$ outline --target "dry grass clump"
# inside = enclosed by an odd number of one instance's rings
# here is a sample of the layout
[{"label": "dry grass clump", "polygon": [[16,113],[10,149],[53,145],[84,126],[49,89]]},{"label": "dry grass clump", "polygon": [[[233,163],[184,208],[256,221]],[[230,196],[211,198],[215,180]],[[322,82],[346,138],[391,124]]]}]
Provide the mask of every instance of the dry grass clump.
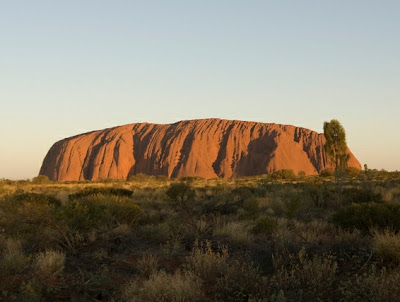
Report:
[{"label": "dry grass clump", "polygon": [[327,242],[335,235],[336,231],[334,225],[327,222],[327,221],[316,219],[314,219],[309,222],[293,221],[293,232],[301,239],[306,243],[316,243]]},{"label": "dry grass clump", "polygon": [[158,267],[158,257],[149,254],[145,254],[138,260],[137,264],[137,268],[140,274],[145,277],[148,278],[148,277],[156,272]]},{"label": "dry grass clump", "polygon": [[110,231],[112,235],[121,236],[125,236],[130,234],[131,232],[131,226],[125,223],[119,225]]},{"label": "dry grass clump", "polygon": [[294,297],[303,296],[304,301],[315,300],[316,297],[320,300],[324,300],[324,298],[331,297],[332,292],[331,291],[332,285],[334,284],[338,267],[337,263],[332,256],[316,256],[309,258],[304,248],[302,248],[297,256],[291,255],[289,257],[289,264],[284,266],[280,264],[284,262],[278,256],[274,260],[274,264],[276,271],[272,278],[272,283],[275,288],[284,290],[284,292]]},{"label": "dry grass clump", "polygon": [[372,245],[373,250],[383,261],[392,262],[396,264],[400,264],[400,235],[389,231],[385,231],[383,232],[375,232],[373,236]]},{"label": "dry grass clump", "polygon": [[141,282],[138,280],[133,280],[124,287],[122,295],[124,300],[129,302],[152,301],[181,302],[202,301],[204,296],[202,289],[202,283],[200,279],[191,272],[186,272],[178,271],[171,275],[163,271],[151,274],[148,279]]},{"label": "dry grass clump", "polygon": [[212,249],[210,241],[206,241],[206,244],[199,243],[195,241],[194,247],[191,253],[191,255],[187,257],[187,261],[186,268],[192,272],[203,280],[212,282],[222,275],[226,272],[227,264],[228,252],[227,247],[223,246],[215,251]]},{"label": "dry grass clump", "polygon": [[38,253],[35,258],[33,266],[35,273],[41,278],[45,279],[61,273],[63,271],[65,263],[65,253],[60,251],[52,250],[46,250],[48,251]]},{"label": "dry grass clump", "polygon": [[399,268],[389,271],[385,268],[378,270],[375,265],[372,265],[367,272],[363,274],[352,276],[350,280],[342,281],[340,285],[341,296],[343,297],[342,301],[362,302],[367,301],[381,302],[394,301],[399,301],[400,293],[400,273]]},{"label": "dry grass clump", "polygon": [[230,222],[217,226],[213,233],[214,236],[218,236],[227,237],[230,244],[236,246],[250,246],[253,242],[254,236],[252,236],[250,228],[248,224],[244,222],[238,221]]},{"label": "dry grass clump", "polygon": [[264,301],[265,297],[268,297],[268,285],[267,278],[261,274],[257,267],[253,265],[253,263],[244,262],[239,260],[235,260],[230,262],[224,275],[216,281],[216,297],[219,298],[218,301],[251,301],[249,300],[258,301]]}]

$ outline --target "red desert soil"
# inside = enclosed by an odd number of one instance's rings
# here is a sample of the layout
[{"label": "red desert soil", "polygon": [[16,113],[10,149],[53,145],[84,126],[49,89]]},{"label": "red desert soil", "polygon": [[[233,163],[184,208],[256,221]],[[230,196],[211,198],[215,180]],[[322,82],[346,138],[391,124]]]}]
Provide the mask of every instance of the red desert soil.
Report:
[{"label": "red desert soil", "polygon": [[[324,135],[307,129],[288,125],[215,119],[185,120],[172,124],[136,123],[87,133],[64,139],[54,144],[49,151],[44,160],[39,174],[48,176],[51,180],[64,181],[93,180],[110,178],[124,179],[131,175],[142,173],[150,175],[164,175],[170,177],[198,176],[206,178],[259,175],[282,169],[293,169],[296,173],[302,169],[308,175],[313,175],[330,166],[323,148],[325,141]],[[348,166],[361,169],[361,165],[349,149],[350,157]]]}]

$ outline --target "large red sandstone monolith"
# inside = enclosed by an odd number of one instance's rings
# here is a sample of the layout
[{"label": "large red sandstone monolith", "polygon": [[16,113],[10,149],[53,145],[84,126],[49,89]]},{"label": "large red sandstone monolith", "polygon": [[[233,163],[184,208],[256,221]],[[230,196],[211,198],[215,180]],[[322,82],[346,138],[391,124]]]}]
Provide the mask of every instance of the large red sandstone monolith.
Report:
[{"label": "large red sandstone monolith", "polygon": [[[129,176],[139,173],[151,175],[164,175],[170,177],[199,176],[207,178],[256,175],[270,173],[282,169],[293,169],[296,173],[302,169],[307,175],[318,174],[321,170],[330,167],[323,146],[325,142],[324,135],[310,130],[289,125],[216,119],[187,120],[172,124],[160,124],[136,123],[87,133],[64,139],[54,144],[49,151],[44,160],[39,174],[48,176],[51,180],[62,181],[95,180],[108,178],[125,179]],[[361,165],[348,149],[350,155],[349,166],[361,169]]]}]

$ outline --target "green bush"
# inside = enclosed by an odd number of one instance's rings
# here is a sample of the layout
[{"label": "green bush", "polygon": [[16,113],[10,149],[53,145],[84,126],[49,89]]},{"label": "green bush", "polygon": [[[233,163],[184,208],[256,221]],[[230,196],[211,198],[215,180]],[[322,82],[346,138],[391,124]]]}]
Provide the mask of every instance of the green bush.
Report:
[{"label": "green bush", "polygon": [[346,167],[345,169],[345,173],[347,177],[356,177],[360,175],[362,171],[361,170],[354,167]]},{"label": "green bush", "polygon": [[131,225],[137,221],[138,217],[142,214],[142,210],[140,206],[135,203],[132,199],[125,196],[115,195],[108,196],[106,195],[99,195],[95,196],[91,196],[84,199],[85,202],[94,206],[98,205],[106,209],[107,214],[109,215],[113,223],[122,224],[126,224]]},{"label": "green bush", "polygon": [[70,200],[74,200],[89,196],[102,194],[100,195],[111,195],[120,196],[131,197],[133,193],[133,191],[128,189],[120,188],[103,187],[97,188],[93,187],[89,187],[82,190],[76,193],[70,194],[69,197]]},{"label": "green bush", "polygon": [[332,169],[328,168],[327,168],[323,170],[319,173],[319,176],[324,177],[329,177],[334,176],[334,171]]},{"label": "green bush", "polygon": [[195,195],[195,191],[194,190],[189,184],[182,182],[179,183],[171,184],[169,188],[167,189],[166,194],[172,202],[176,203],[178,205],[183,205],[194,200]]},{"label": "green bush", "polygon": [[138,174],[128,176],[127,181],[132,182],[154,182],[166,182],[170,179],[165,175],[147,175],[142,173],[138,173]]},{"label": "green bush", "polygon": [[74,200],[70,201],[59,209],[56,214],[57,219],[66,222],[69,228],[73,230],[86,232],[94,228],[98,228],[105,227],[109,228],[121,224],[126,224],[131,225],[139,216],[142,212],[141,208],[131,199],[125,196],[113,195],[89,195],[86,197],[82,197],[78,200]]},{"label": "green bush", "polygon": [[306,185],[303,192],[310,197],[314,205],[315,206],[319,208],[326,208],[332,205],[337,205],[338,195],[337,191],[333,188],[331,188],[326,185]]},{"label": "green bush", "polygon": [[128,176],[127,179],[127,181],[132,182],[141,182],[148,181],[150,177],[151,176],[141,173],[136,173],[138,174]]},{"label": "green bush", "polygon": [[0,226],[7,235],[16,236],[28,241],[30,246],[37,246],[42,244],[46,244],[47,239],[41,236],[52,219],[54,213],[61,203],[58,199],[48,195],[33,193],[18,193],[16,194],[8,195],[0,203]]},{"label": "green bush", "polygon": [[43,175],[39,175],[37,176],[32,179],[32,183],[35,184],[44,184],[51,183],[50,178],[49,180],[48,176]]},{"label": "green bush", "polygon": [[251,189],[247,187],[237,187],[233,189],[231,193],[233,196],[233,200],[236,202],[240,202],[242,203],[248,200],[252,200],[254,199],[254,195]]},{"label": "green bush", "polygon": [[205,180],[205,178],[197,176],[185,176],[187,177],[182,177],[178,179],[182,182],[186,182],[190,184],[196,182],[196,181],[200,181]]},{"label": "green bush", "polygon": [[9,179],[1,178],[0,181],[0,186],[8,185],[12,185],[14,182],[14,181]]},{"label": "green bush", "polygon": [[338,212],[333,215],[333,221],[339,226],[346,229],[353,229],[355,228],[364,231],[368,231],[372,229],[379,229],[383,230],[388,229],[394,231],[400,231],[400,204],[388,204],[374,203],[353,204],[340,208]]},{"label": "green bush", "polygon": [[277,221],[268,217],[265,216],[258,219],[257,219],[256,223],[252,229],[252,233],[257,235],[258,234],[270,235],[271,234],[275,231],[278,225]]},{"label": "green bush", "polygon": [[34,203],[39,205],[40,204],[46,204],[59,205],[60,201],[56,198],[52,196],[44,194],[38,193],[37,193],[18,192],[11,195],[6,196],[5,201],[5,203],[9,205],[18,206],[24,203]]},{"label": "green bush", "polygon": [[297,179],[295,172],[291,169],[283,169],[276,171],[272,173],[271,177],[275,179],[286,180],[293,180]]},{"label": "green bush", "polygon": [[305,171],[301,170],[299,171],[298,172],[298,178],[302,179],[302,177],[303,179],[306,175]]},{"label": "green bush", "polygon": [[376,202],[382,202],[383,199],[381,194],[380,193],[376,193],[370,188],[365,188],[352,187],[348,188],[343,189],[343,196],[348,203],[357,203]]},{"label": "green bush", "polygon": [[259,213],[259,208],[258,201],[255,199],[248,199],[243,202],[243,206],[242,210],[239,215],[240,218],[243,219],[253,219],[257,217]]},{"label": "green bush", "polygon": [[111,217],[107,215],[105,206],[99,205],[93,205],[87,204],[77,201],[71,201],[65,205],[60,208],[55,215],[58,224],[63,223],[70,231],[75,232],[87,232],[95,228],[99,228],[105,224],[111,223]]},{"label": "green bush", "polygon": [[159,244],[164,243],[173,235],[173,231],[170,226],[167,222],[163,222],[163,223],[156,224],[146,225],[140,228],[140,233],[143,237],[144,239],[155,242]]}]

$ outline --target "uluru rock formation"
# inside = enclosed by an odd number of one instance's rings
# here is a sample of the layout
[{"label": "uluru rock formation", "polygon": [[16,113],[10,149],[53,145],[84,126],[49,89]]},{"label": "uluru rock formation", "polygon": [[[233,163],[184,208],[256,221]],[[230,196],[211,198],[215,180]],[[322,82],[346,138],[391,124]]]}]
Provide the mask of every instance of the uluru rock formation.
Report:
[{"label": "uluru rock formation", "polygon": [[[296,173],[302,169],[308,175],[317,174],[324,169],[330,167],[323,146],[325,142],[324,135],[310,130],[289,125],[215,119],[203,119],[183,121],[172,124],[160,124],[138,123],[121,126],[87,133],[64,139],[54,144],[46,155],[39,174],[48,176],[51,180],[62,181],[94,180],[110,178],[124,179],[131,175],[142,173],[150,175],[164,175],[170,177],[199,176],[207,178],[257,175],[269,173],[282,169],[293,169]],[[348,149],[350,155],[349,166],[361,169],[361,165]]]}]

